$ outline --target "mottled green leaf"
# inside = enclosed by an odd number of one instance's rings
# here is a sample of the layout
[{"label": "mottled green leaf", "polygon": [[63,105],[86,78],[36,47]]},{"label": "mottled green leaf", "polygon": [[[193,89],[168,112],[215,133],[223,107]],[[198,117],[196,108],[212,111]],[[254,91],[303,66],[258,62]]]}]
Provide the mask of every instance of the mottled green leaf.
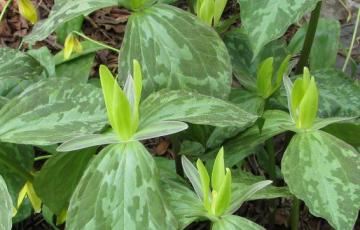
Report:
[{"label": "mottled green leaf", "polygon": [[[244,110],[253,114],[261,115],[264,109],[265,101],[263,98],[257,95],[253,92],[249,91],[239,88],[233,88],[230,95],[230,102],[234,103]],[[206,147],[212,149],[220,146],[225,140],[235,136],[248,127],[243,127],[241,128],[233,126],[227,127],[216,127],[211,134],[207,140]]]},{"label": "mottled green leaf", "polygon": [[214,222],[211,228],[211,230],[265,230],[263,227],[245,218],[239,216],[231,215],[226,215],[221,217],[218,221]]},{"label": "mottled green leaf", "polygon": [[190,182],[196,193],[198,197],[198,198],[202,200],[204,196],[202,188],[202,184],[199,171],[195,167],[190,160],[189,160],[184,156],[182,156],[181,159],[182,165],[184,172],[184,173]]},{"label": "mottled green leaf", "polygon": [[27,144],[48,145],[61,142],[86,133],[91,133],[100,129],[106,124],[106,114],[101,94],[101,90],[89,84],[75,84],[69,79],[52,79],[44,80],[28,88],[22,93],[8,102],[0,111],[0,141]]},{"label": "mottled green leaf", "polygon": [[177,223],[168,208],[159,187],[159,177],[157,168],[153,159],[146,149],[138,142],[133,142],[126,144],[121,144],[111,145],[102,150],[89,165],[82,178],[71,199],[68,214],[67,225],[67,229],[141,229],[145,227],[151,229],[177,229]]},{"label": "mottled green leaf", "polygon": [[57,77],[61,77],[59,78],[65,77],[73,79],[75,82],[86,83],[88,80],[93,64],[95,56],[96,55],[92,53],[77,58],[72,60],[56,66],[56,73]]},{"label": "mottled green leaf", "polygon": [[58,27],[78,16],[88,14],[96,10],[107,7],[114,6],[118,5],[118,0],[101,0],[103,1],[95,0],[81,0],[83,1],[75,0],[68,0],[66,1],[56,1],[47,19],[39,22],[35,25],[31,33],[25,37],[24,37],[23,41],[32,44],[38,41],[43,40],[47,37]]},{"label": "mottled green leaf", "polygon": [[[281,111],[273,110],[269,110],[264,113],[263,118],[266,120],[261,131],[260,131],[258,126],[254,125],[250,128],[240,135],[230,140],[224,144],[225,153],[225,165],[232,166],[238,163],[249,155],[255,152],[256,147],[264,142],[269,138],[279,134],[286,131],[288,126],[294,126],[288,113]],[[204,159],[212,158],[217,151],[213,151],[206,155]]]},{"label": "mottled green leaf", "polygon": [[282,172],[291,192],[299,198],[304,201],[309,208],[311,213],[317,216],[324,218],[336,229],[349,230],[353,229],[358,213],[360,206],[360,169],[360,155],[353,147],[338,139],[322,131],[297,133],[292,139],[284,155],[282,162]]},{"label": "mottled green leaf", "polygon": [[314,9],[319,0],[263,0],[238,0],[241,10],[241,17],[244,28],[249,34],[250,41],[255,57],[265,45],[274,40],[282,36],[286,31],[290,25],[296,22],[306,13]]},{"label": "mottled green leaf", "polygon": [[95,152],[94,149],[81,150],[81,151],[65,153],[59,153],[48,159],[42,167],[40,172],[35,176],[34,187],[37,194],[48,208],[55,214],[60,214],[63,209],[67,208],[70,198],[76,187],[91,158]]},{"label": "mottled green leaf", "polygon": [[[316,70],[329,68],[334,66],[336,59],[339,47],[340,29],[340,24],[338,20],[327,19],[321,18],[318,23],[314,40],[311,50],[310,57],[310,67],[312,71]],[[300,53],[302,49],[304,42],[306,33],[308,28],[308,24],[306,24],[299,29],[292,39],[288,47],[290,51],[294,54]]]},{"label": "mottled green leaf", "polygon": [[31,56],[17,50],[8,48],[0,48],[0,96],[12,97],[20,92],[29,85],[43,78],[42,74],[43,68],[38,61],[37,61]]},{"label": "mottled green leaf", "polygon": [[55,77],[56,73],[55,72],[55,64],[54,57],[51,53],[49,49],[45,46],[38,49],[32,49],[27,52],[28,56],[29,55],[39,62],[46,72],[47,77]]},{"label": "mottled green leaf", "polygon": [[243,110],[239,107],[231,103],[212,97],[199,94],[194,92],[178,91],[169,91],[163,90],[152,94],[142,102],[140,109],[141,118],[140,119],[140,128],[145,127],[152,123],[164,120],[178,120],[191,123],[209,125],[223,127],[230,126],[247,127],[255,122],[257,118],[257,116]]},{"label": "mottled green leaf", "polygon": [[214,30],[198,20],[194,15],[172,6],[162,4],[158,4],[141,11],[133,13],[128,22],[119,60],[119,77],[124,81],[131,69],[133,59],[138,60],[142,67],[144,82],[143,81],[144,89],[143,96],[146,97],[151,93],[160,89],[165,88],[175,90],[182,89],[199,92],[204,94],[222,98],[226,98],[230,92],[231,76],[231,65],[229,56],[226,47],[218,35]]},{"label": "mottled green leaf", "polygon": [[12,228],[12,214],[13,206],[12,201],[5,182],[3,178],[0,176],[0,210],[1,215],[0,216],[0,229],[3,230],[11,230]]},{"label": "mottled green leaf", "polygon": [[281,40],[276,40],[271,42],[264,47],[257,56],[254,56],[250,43],[250,39],[248,35],[243,28],[238,28],[225,33],[224,41],[229,52],[235,76],[246,89],[256,92],[256,72],[260,63],[267,58],[272,57],[274,58],[274,69],[276,70],[280,67],[281,63],[284,59],[289,53],[286,46],[285,42]]}]

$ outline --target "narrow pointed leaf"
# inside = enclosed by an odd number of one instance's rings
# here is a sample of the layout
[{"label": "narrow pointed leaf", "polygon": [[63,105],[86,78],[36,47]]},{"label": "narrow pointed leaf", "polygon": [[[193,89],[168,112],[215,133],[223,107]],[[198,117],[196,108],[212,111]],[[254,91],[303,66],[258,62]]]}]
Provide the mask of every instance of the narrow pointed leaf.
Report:
[{"label": "narrow pointed leaf", "polygon": [[188,128],[188,126],[186,123],[177,121],[163,121],[152,124],[151,124],[143,129],[138,131],[139,132],[135,133],[133,139],[136,140],[144,140],[158,137],[165,136],[180,132]]},{"label": "narrow pointed leaf", "polygon": [[212,189],[217,190],[215,191],[220,191],[221,186],[224,181],[225,177],[225,173],[224,154],[224,150],[225,149],[221,148],[218,153],[215,159],[213,166],[211,180]]},{"label": "narrow pointed leaf", "polygon": [[77,137],[76,137],[61,144],[56,150],[60,152],[67,152],[76,150],[83,149],[94,146],[98,146],[102,145],[118,143],[120,142],[116,134],[111,132],[112,133],[96,134],[90,134]]},{"label": "narrow pointed leaf", "polygon": [[326,219],[334,228],[339,229],[349,230],[353,229],[357,217],[360,204],[360,169],[359,153],[353,147],[338,139],[322,131],[313,131],[296,134],[291,141],[285,153],[282,163],[282,171],[284,178],[292,193],[305,202],[312,214]]},{"label": "narrow pointed leaf", "polygon": [[183,169],[186,176],[189,180],[196,193],[200,199],[201,200],[203,200],[203,194],[201,181],[200,176],[198,171],[190,161],[184,155],[181,157],[182,165]]},{"label": "narrow pointed leaf", "polygon": [[208,211],[210,207],[209,197],[210,187],[210,178],[206,168],[203,163],[199,158],[196,163],[197,168],[199,173],[200,178],[203,197],[204,208],[205,207]]},{"label": "narrow pointed leaf", "polygon": [[157,168],[153,159],[141,143],[137,142],[130,142],[132,143],[111,145],[102,150],[89,165],[82,178],[71,199],[66,225],[68,229],[140,229],[145,226],[150,229],[177,229],[177,223],[164,200],[159,187],[159,176]]},{"label": "narrow pointed leaf", "polygon": [[219,190],[217,200],[216,198],[215,205],[215,214],[218,215],[222,215],[228,207],[231,201],[231,196],[232,184],[231,173],[230,169],[227,168],[226,170],[226,174]]}]

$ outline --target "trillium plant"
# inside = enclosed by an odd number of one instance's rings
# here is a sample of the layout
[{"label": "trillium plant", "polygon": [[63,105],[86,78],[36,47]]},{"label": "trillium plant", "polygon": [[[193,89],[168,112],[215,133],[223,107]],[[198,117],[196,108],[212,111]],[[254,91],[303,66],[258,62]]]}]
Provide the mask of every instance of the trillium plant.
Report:
[{"label": "trillium plant", "polygon": [[[355,20],[354,33],[349,50],[340,42],[341,26],[340,21],[320,16],[323,1],[293,0],[282,1],[268,0],[192,0],[184,2],[173,0],[55,0],[46,18],[39,6],[43,3],[27,0],[9,0],[1,4],[0,23],[19,13],[29,24],[29,33],[22,38],[18,49],[0,47],[0,229],[8,230],[21,227],[23,221],[32,222],[34,215],[53,229],[126,229],[175,230],[179,229],[250,230],[287,228],[306,229],[309,221],[316,222],[320,229],[352,230],[357,228],[360,205],[360,90],[355,69],[359,66],[353,50],[360,21],[360,10]],[[125,30],[114,41],[123,41],[119,44],[96,40],[86,28],[96,12],[105,8],[106,15],[116,13],[117,20],[104,27],[97,25],[90,29],[105,35],[115,25]],[[345,64],[338,70],[338,53],[345,54]],[[273,218],[280,209],[285,215],[281,224]],[[47,47],[45,39],[56,45]],[[114,66],[113,54],[119,58]]]}]

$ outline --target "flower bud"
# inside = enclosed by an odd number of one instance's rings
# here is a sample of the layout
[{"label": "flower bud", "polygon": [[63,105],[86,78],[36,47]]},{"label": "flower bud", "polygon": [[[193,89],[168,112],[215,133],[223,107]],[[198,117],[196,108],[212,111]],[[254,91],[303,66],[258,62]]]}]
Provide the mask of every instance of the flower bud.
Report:
[{"label": "flower bud", "polygon": [[38,21],[38,15],[35,7],[31,1],[29,0],[18,0],[18,5],[20,14],[27,20],[34,24]]}]

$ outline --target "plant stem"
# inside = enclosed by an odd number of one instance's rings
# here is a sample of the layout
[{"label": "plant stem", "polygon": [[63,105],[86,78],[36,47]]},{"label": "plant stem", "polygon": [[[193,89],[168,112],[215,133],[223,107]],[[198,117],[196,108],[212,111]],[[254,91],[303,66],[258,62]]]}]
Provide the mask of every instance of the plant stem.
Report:
[{"label": "plant stem", "polygon": [[45,155],[37,157],[33,160],[35,161],[38,161],[48,159],[52,157],[54,155]]},{"label": "plant stem", "polygon": [[360,7],[359,7],[357,15],[357,17],[354,30],[351,43],[349,49],[344,65],[342,69],[342,70],[344,73],[346,69],[349,61],[351,57],[351,55],[354,45],[356,38],[357,33],[360,20]]},{"label": "plant stem", "polygon": [[276,162],[275,155],[274,142],[272,138],[270,139],[269,139],[265,142],[266,148],[268,154],[269,160],[269,173],[268,171],[271,180],[272,180],[275,185],[276,183]]},{"label": "plant stem", "polygon": [[1,22],[8,8],[12,2],[14,0],[8,0],[8,1],[5,5],[0,15],[0,22]]},{"label": "plant stem", "polygon": [[315,36],[316,31],[320,14],[321,6],[323,1],[319,1],[316,6],[316,8],[312,11],[310,20],[303,47],[301,53],[300,59],[297,65],[295,72],[296,74],[300,74],[303,72],[303,68],[307,65],[311,50]]},{"label": "plant stem", "polygon": [[294,196],[291,210],[291,230],[298,230],[299,220],[300,201],[299,199]]},{"label": "plant stem", "polygon": [[77,31],[73,31],[72,33],[76,34],[81,37],[84,38],[84,39],[94,43],[105,48],[113,51],[117,53],[121,53],[119,52],[121,51],[113,47],[107,45],[98,41],[94,40],[87,36]]}]

